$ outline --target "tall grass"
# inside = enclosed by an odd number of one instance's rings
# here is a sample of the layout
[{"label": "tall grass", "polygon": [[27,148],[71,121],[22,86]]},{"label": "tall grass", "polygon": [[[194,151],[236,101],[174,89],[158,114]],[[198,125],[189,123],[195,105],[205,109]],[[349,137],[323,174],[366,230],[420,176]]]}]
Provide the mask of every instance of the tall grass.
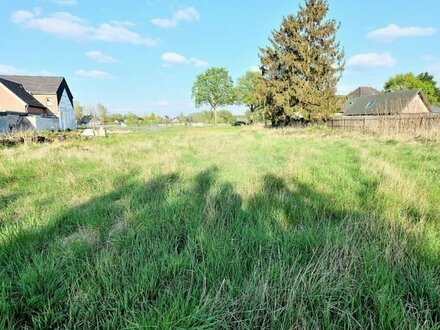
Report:
[{"label": "tall grass", "polygon": [[440,144],[414,141],[387,140],[353,133],[339,133],[317,129],[293,131],[221,128],[197,129],[178,128],[113,137],[104,140],[74,141],[39,146],[29,145],[0,151],[0,328],[198,328],[202,329],[223,328],[440,328],[440,262],[439,206]]}]

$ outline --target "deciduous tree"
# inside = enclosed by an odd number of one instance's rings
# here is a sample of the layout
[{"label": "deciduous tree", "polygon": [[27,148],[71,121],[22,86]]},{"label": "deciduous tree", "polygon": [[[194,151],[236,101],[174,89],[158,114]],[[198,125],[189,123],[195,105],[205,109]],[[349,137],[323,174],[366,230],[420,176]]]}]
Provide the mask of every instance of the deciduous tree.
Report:
[{"label": "deciduous tree", "polygon": [[99,120],[103,123],[107,122],[108,120],[108,111],[104,104],[100,103],[98,103],[96,107],[97,107],[98,117]]},{"label": "deciduous tree", "polygon": [[436,105],[440,105],[440,91],[437,87],[437,82],[435,81],[433,76],[426,72],[418,75],[412,74],[414,73],[399,74],[389,79],[385,84],[384,88],[385,92],[399,91],[412,90],[417,89],[422,91],[427,97],[430,103]]},{"label": "deciduous tree", "polygon": [[263,104],[262,105],[261,99],[258,95],[258,91],[257,89],[259,85],[262,81],[262,76],[260,72],[248,71],[246,74],[238,79],[236,90],[237,90],[237,100],[238,104],[242,104],[247,106],[251,113],[252,113],[262,108]]},{"label": "deciduous tree", "polygon": [[233,81],[229,74],[227,69],[214,67],[208,69],[203,73],[197,76],[196,80],[192,88],[192,98],[194,99],[196,107],[199,107],[204,104],[209,105],[214,114],[214,121],[217,125],[217,109],[220,107],[233,104],[235,101],[235,91],[233,85]]},{"label": "deciduous tree", "polygon": [[77,120],[81,120],[84,116],[84,108],[79,101],[75,100],[74,103],[74,108],[75,116]]}]

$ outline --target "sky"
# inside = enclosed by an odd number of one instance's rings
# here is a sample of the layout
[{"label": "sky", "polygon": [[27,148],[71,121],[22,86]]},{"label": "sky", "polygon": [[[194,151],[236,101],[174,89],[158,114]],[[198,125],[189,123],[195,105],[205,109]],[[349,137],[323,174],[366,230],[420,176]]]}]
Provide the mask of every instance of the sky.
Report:
[{"label": "sky", "polygon": [[[259,68],[259,47],[267,46],[271,31],[278,29],[284,16],[296,13],[303,1],[292,0],[113,0],[0,0],[0,74],[51,75],[65,77],[76,100],[85,105],[103,103],[111,113],[125,113],[130,111],[140,114],[153,113],[172,116],[196,111],[191,96],[191,87],[197,75],[212,66],[227,68],[234,81],[250,70]],[[329,17],[342,23],[337,37],[345,51],[346,68],[338,87],[338,93],[345,95],[359,86],[370,86],[381,89],[388,78],[398,73],[429,71],[440,81],[440,1],[436,0],[372,0],[366,1],[329,0]],[[243,108],[234,107],[234,113],[244,112]]]}]

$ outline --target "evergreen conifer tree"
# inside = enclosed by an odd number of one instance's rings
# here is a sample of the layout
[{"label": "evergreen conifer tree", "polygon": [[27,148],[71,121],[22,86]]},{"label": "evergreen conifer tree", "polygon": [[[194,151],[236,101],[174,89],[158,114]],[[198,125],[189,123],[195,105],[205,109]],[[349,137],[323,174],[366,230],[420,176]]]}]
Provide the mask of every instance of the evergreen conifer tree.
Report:
[{"label": "evergreen conifer tree", "polygon": [[261,68],[264,80],[260,87],[259,95],[263,98],[265,116],[276,126],[288,125],[296,117],[300,115],[309,120],[325,120],[333,112],[336,102],[336,86],[341,76],[344,65],[343,60],[344,54],[336,40],[336,33],[339,28],[339,23],[332,19],[326,20],[329,9],[327,0],[305,0],[305,6],[301,7],[296,15],[289,15],[283,19],[280,29],[273,31],[270,41],[270,46],[260,49]]}]

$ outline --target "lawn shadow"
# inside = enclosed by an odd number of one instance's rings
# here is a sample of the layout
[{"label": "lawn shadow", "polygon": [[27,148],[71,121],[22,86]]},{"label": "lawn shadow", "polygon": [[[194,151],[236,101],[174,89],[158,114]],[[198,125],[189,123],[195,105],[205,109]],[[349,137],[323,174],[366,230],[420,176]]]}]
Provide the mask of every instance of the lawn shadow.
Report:
[{"label": "lawn shadow", "polygon": [[[387,256],[375,255],[387,245],[380,227],[369,226],[363,223],[371,215],[337,208],[332,198],[302,182],[273,175],[263,176],[262,189],[246,200],[235,190],[233,184],[220,180],[218,167],[211,167],[190,178],[183,178],[175,173],[159,175],[145,183],[134,176],[122,178],[114,190],[64,212],[45,227],[21,232],[0,247],[0,327],[89,328],[159,327],[166,328],[252,328],[317,326],[368,325],[372,322],[379,325],[392,326],[407,318],[431,324],[439,320],[436,282],[415,269],[409,273]],[[397,290],[398,285],[410,289],[410,275],[426,282],[406,292]],[[374,192],[370,183],[365,183],[359,193],[371,196]],[[376,266],[385,272],[379,284],[374,275]],[[420,313],[408,310],[410,304],[420,309]],[[396,288],[384,293],[383,286]],[[425,305],[416,305],[417,299],[422,299]],[[382,309],[381,304],[389,306],[390,310]]]}]

